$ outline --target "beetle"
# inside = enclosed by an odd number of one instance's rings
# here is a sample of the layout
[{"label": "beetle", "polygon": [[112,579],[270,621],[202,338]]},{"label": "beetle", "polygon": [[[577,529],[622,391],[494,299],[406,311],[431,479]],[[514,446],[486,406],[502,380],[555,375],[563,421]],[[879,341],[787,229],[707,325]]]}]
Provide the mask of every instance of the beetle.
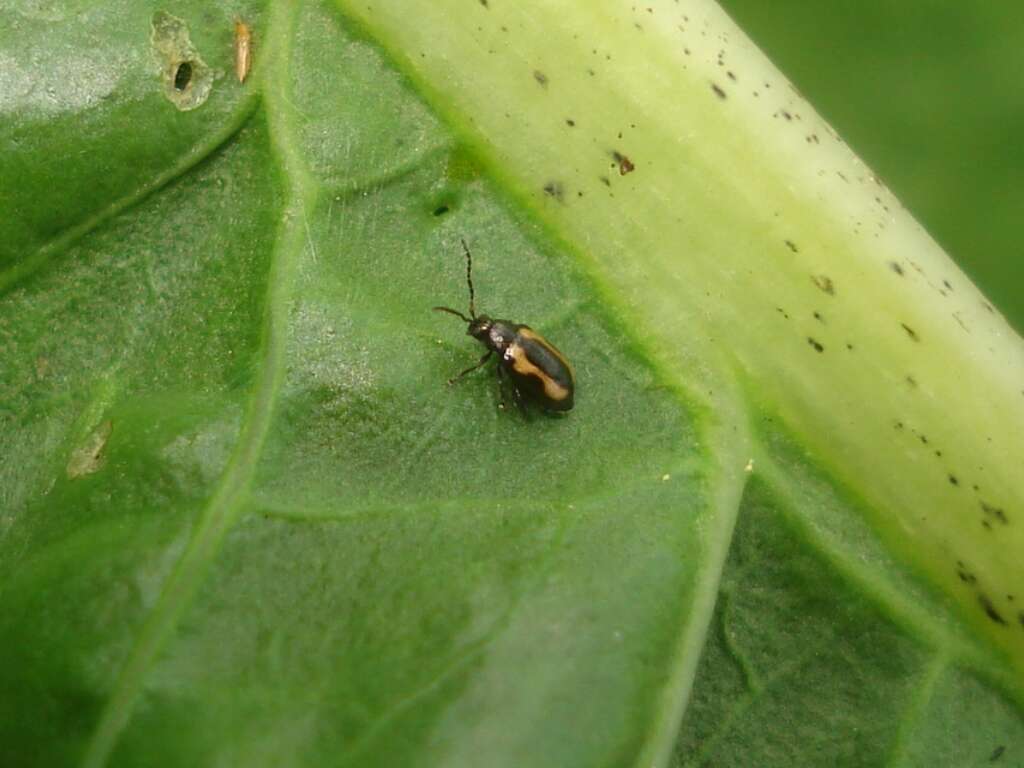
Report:
[{"label": "beetle", "polygon": [[467,263],[466,279],[469,291],[469,316],[449,307],[435,306],[433,310],[452,314],[467,323],[467,333],[485,346],[487,351],[478,362],[448,380],[449,386],[486,364],[494,354],[498,355],[497,373],[499,377],[507,376],[517,403],[522,406],[524,400],[530,400],[548,411],[563,412],[571,410],[574,406],[575,376],[572,366],[556,347],[527,325],[476,314],[474,288],[472,280],[472,256],[465,239],[461,240]]}]

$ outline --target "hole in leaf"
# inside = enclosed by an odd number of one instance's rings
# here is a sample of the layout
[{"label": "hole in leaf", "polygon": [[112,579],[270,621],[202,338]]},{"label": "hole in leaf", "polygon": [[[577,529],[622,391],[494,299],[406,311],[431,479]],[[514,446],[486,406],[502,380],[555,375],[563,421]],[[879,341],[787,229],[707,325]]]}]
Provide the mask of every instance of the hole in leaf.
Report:
[{"label": "hole in leaf", "polygon": [[191,62],[187,61],[182,61],[176,69],[173,82],[176,90],[180,92],[185,90],[191,82],[193,73],[193,68]]}]

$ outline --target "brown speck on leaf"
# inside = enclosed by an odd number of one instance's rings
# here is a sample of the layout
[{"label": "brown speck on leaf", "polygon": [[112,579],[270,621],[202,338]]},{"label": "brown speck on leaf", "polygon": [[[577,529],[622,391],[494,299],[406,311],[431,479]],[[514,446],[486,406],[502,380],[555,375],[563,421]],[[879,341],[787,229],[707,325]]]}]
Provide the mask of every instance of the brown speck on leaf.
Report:
[{"label": "brown speck on leaf", "polygon": [[539,70],[534,70],[533,76],[537,83],[543,87],[547,87],[548,83],[548,78],[544,73]]},{"label": "brown speck on leaf", "polygon": [[948,479],[951,485],[955,486],[959,486],[959,482],[958,478],[954,475],[949,473],[948,478]]},{"label": "brown speck on leaf", "polygon": [[630,158],[617,151],[613,151],[612,156],[617,164],[620,175],[626,175],[636,169]]},{"label": "brown speck on leaf", "polygon": [[901,322],[901,326],[912,340],[918,343],[920,340],[918,335],[915,330],[905,323]]},{"label": "brown speck on leaf", "polygon": [[1005,751],[1005,745],[999,745],[994,749],[989,758],[989,762],[995,762],[999,760],[1003,755]]},{"label": "brown speck on leaf", "polygon": [[808,337],[807,340],[808,342],[817,352],[822,353],[824,350],[824,346],[819,342],[812,337]]},{"label": "brown speck on leaf", "polygon": [[912,388],[917,388],[918,384],[915,378],[911,375],[907,375],[905,379],[908,385]]},{"label": "brown speck on leaf", "polygon": [[889,265],[892,271],[896,273],[897,275],[902,276],[904,275],[904,271],[902,266],[897,262],[893,261],[889,263]]},{"label": "brown speck on leaf", "polygon": [[831,278],[825,275],[812,275],[812,280],[819,289],[829,295],[835,295],[835,289],[834,284]]},{"label": "brown speck on leaf", "polygon": [[575,127],[576,123],[573,119],[566,119],[566,124],[570,127]]},{"label": "brown speck on leaf", "polygon": [[719,98],[723,100],[727,98],[726,92],[716,83],[712,83],[711,87],[713,91]]},{"label": "brown speck on leaf", "polygon": [[799,252],[797,245],[793,241],[786,239],[784,242],[787,247],[794,253]]},{"label": "brown speck on leaf", "polygon": [[599,177],[599,179],[604,185],[610,187],[611,183],[609,177],[603,175]]}]

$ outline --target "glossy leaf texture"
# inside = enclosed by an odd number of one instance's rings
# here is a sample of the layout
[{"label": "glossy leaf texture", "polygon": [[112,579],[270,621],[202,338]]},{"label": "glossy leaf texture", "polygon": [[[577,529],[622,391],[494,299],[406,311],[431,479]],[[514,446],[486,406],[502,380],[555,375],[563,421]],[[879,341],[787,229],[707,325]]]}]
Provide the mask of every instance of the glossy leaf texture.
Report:
[{"label": "glossy leaf texture", "polygon": [[[940,524],[916,550],[886,506],[931,483],[906,445],[879,447],[889,464],[878,490],[863,469],[873,427],[842,433],[855,458],[844,468],[807,430],[830,425],[816,406],[794,419],[792,398],[760,378],[775,366],[796,370],[808,398],[829,385],[803,337],[796,356],[786,335],[715,284],[724,274],[693,262],[717,299],[692,306],[658,250],[621,251],[622,272],[605,261],[601,206],[571,208],[567,199],[643,176],[642,158],[611,157],[587,189],[553,177],[529,191],[522,177],[550,151],[574,158],[569,145],[541,148],[530,120],[545,114],[567,134],[575,118],[534,97],[557,87],[553,72],[525,61],[524,95],[501,90],[501,76],[457,55],[479,26],[501,41],[498,0],[470,4],[441,24],[421,2],[411,10],[321,3],[122,3],[17,3],[0,8],[0,60],[8,71],[0,92],[0,668],[0,763],[12,765],[578,766],[611,765],[954,765],[1024,754],[1016,619],[1000,593],[996,629],[976,591],[956,592],[985,568],[952,569],[935,556]],[[500,388],[488,369],[450,388],[444,382],[482,352],[456,321],[429,308],[466,304],[460,237],[472,246],[479,309],[536,327],[575,362],[579,405],[565,418],[499,408]],[[749,220],[749,213],[685,174],[658,193],[706,213],[708,232]],[[759,369],[748,346],[722,353],[708,338],[748,317],[753,340],[780,338],[770,366]],[[495,142],[490,117],[469,107],[489,82],[495,111],[516,110],[525,123]],[[253,70],[242,84],[235,78],[232,34],[241,19],[253,30]],[[987,577],[999,584],[1017,574],[997,547]],[[410,42],[417,34],[434,34],[436,64]],[[529,12],[514,27],[538,45],[549,27],[529,28]],[[622,227],[634,233],[644,224],[627,202]],[[771,185],[764,167],[751,168],[755,185]],[[966,539],[971,554],[985,553],[986,539]]]}]

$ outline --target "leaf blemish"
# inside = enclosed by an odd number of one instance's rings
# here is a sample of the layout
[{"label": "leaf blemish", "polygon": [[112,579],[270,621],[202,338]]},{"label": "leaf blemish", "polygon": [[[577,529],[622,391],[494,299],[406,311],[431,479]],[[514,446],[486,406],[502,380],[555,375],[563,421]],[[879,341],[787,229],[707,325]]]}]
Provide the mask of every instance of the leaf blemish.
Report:
[{"label": "leaf blemish", "polygon": [[161,72],[165,97],[181,111],[189,111],[197,108],[205,102],[211,92],[214,74],[202,59],[190,40],[189,30],[184,21],[163,11],[158,11],[152,16],[150,41],[153,55]]},{"label": "leaf blemish", "polygon": [[824,350],[824,346],[819,342],[812,337],[808,337],[807,340],[808,342],[817,352],[822,353]]},{"label": "leaf blemish", "polygon": [[902,276],[904,275],[904,271],[902,266],[897,262],[893,261],[889,263],[889,265],[892,271],[896,273],[897,275]]},{"label": "leaf blemish", "polygon": [[72,452],[66,467],[66,472],[69,479],[76,479],[99,471],[103,464],[103,452],[112,431],[112,423],[109,419],[97,426],[81,445]]},{"label": "leaf blemish", "polygon": [[919,337],[915,330],[905,323],[901,322],[901,326],[912,340],[916,342],[920,341]]},{"label": "leaf blemish", "polygon": [[720,99],[724,100],[728,97],[726,93],[717,83],[711,83],[711,87],[713,91]]},{"label": "leaf blemish", "polygon": [[794,253],[798,253],[799,251],[798,246],[792,241],[787,239],[783,241],[787,247]]},{"label": "leaf blemish", "polygon": [[533,76],[536,82],[543,87],[547,88],[548,82],[548,77],[544,73],[539,70],[533,70]]}]

